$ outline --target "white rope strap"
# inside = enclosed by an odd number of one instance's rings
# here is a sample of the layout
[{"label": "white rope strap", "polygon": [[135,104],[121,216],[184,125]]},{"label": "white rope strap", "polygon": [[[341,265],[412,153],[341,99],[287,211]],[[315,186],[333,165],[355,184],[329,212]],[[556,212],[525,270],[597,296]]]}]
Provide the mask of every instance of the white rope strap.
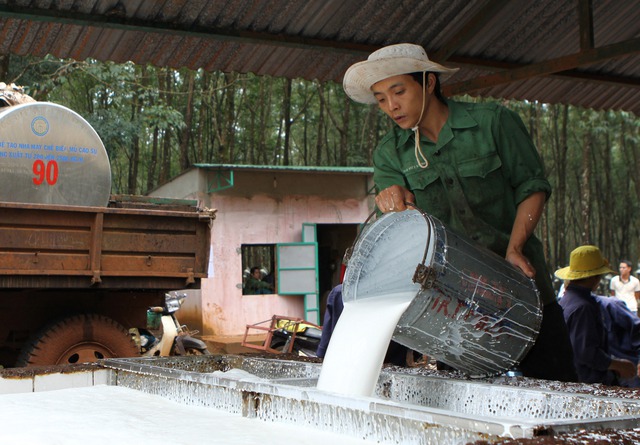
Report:
[{"label": "white rope strap", "polygon": [[426,96],[426,72],[423,71],[423,89],[422,106],[420,116],[416,125],[412,127],[412,131],[414,131],[415,145],[415,154],[416,160],[419,166],[424,169],[429,166],[428,160],[422,151],[420,145],[420,138],[419,125],[422,119],[424,111]]}]

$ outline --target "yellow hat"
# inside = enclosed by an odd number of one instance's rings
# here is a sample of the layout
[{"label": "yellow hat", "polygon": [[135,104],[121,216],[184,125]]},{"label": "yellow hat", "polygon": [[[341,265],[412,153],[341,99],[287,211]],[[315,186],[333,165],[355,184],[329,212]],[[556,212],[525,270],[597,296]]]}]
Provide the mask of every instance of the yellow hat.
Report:
[{"label": "yellow hat", "polygon": [[585,245],[577,248],[572,251],[570,257],[570,266],[559,269],[555,272],[555,276],[563,280],[577,280],[594,276],[603,275],[609,273],[617,273],[610,269],[608,261],[603,257],[599,248],[592,245]]}]

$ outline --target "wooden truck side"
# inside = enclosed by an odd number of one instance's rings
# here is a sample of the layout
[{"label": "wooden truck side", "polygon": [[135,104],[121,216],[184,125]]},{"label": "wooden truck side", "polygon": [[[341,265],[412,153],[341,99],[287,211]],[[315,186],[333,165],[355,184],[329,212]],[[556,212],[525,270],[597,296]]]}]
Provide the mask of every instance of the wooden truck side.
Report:
[{"label": "wooden truck side", "polygon": [[[150,199],[121,196],[112,199],[108,207],[90,207],[0,202],[0,364],[11,367],[22,353],[19,365],[48,364],[38,361],[38,349],[55,348],[72,362],[75,358],[67,351],[75,349],[79,361],[86,353],[101,356],[135,355],[136,351],[122,345],[130,345],[128,328],[145,326],[147,307],[162,304],[165,291],[200,287],[200,280],[207,276],[210,228],[215,213],[195,207],[195,202],[179,201],[156,203]],[[104,335],[112,336],[120,332],[124,338],[118,341],[100,340],[97,332],[110,324],[117,327]],[[84,332],[83,340],[70,340],[59,335],[61,323],[68,332],[76,328]]]}]

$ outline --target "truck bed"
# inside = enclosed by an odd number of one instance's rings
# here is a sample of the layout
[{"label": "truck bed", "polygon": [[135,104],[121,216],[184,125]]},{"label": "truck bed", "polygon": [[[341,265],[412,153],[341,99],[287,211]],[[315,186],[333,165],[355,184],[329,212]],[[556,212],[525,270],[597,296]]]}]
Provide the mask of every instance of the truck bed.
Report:
[{"label": "truck bed", "polygon": [[0,288],[85,288],[108,289],[160,289],[199,288],[201,279],[207,276],[210,239],[210,225],[215,216],[215,211],[198,209],[194,201],[157,199],[128,196],[113,196],[108,207],[90,207],[0,202]]}]

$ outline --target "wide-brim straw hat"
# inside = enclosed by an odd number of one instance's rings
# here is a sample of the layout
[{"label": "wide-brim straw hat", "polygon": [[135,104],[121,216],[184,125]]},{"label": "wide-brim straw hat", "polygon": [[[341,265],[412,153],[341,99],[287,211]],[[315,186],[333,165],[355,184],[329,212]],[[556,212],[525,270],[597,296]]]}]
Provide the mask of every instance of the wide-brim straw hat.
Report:
[{"label": "wide-brim straw hat", "polygon": [[585,245],[577,248],[572,251],[570,257],[570,263],[568,267],[561,268],[555,272],[555,276],[563,280],[577,280],[610,273],[616,274],[609,266],[609,262],[603,257],[599,248],[591,245]]},{"label": "wide-brim straw hat", "polygon": [[371,90],[372,85],[380,81],[393,76],[418,72],[433,72],[440,73],[440,80],[443,81],[458,71],[458,68],[448,68],[430,60],[422,47],[414,44],[403,43],[384,47],[370,54],[366,61],[359,62],[348,68],[343,79],[343,88],[348,96],[357,102],[368,104],[378,103]]}]

